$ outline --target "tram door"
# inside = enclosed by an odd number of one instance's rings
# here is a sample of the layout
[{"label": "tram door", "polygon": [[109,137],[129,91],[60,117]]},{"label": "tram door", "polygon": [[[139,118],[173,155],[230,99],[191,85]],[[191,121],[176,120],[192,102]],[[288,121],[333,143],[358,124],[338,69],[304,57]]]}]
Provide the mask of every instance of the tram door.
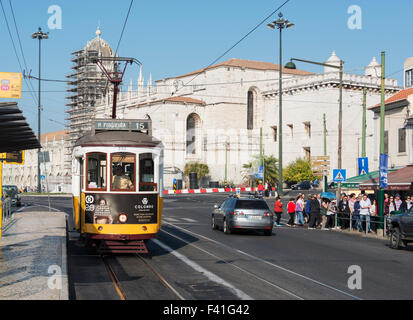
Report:
[{"label": "tram door", "polygon": [[154,166],[154,161],[151,153],[145,153],[139,155],[139,191],[148,192],[154,191],[158,191],[157,188],[157,184],[154,180],[155,173]]}]

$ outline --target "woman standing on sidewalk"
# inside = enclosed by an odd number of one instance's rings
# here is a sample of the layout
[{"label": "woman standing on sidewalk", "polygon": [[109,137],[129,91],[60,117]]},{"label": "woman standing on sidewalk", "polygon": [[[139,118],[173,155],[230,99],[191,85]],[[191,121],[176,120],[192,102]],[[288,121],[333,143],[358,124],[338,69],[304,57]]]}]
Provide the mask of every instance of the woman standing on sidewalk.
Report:
[{"label": "woman standing on sidewalk", "polygon": [[295,218],[295,214],[296,206],[294,202],[294,198],[290,198],[287,209],[290,216],[290,218],[287,224],[287,225],[292,227],[296,224],[294,222]]},{"label": "woman standing on sidewalk", "polygon": [[375,199],[374,199],[372,203],[371,210],[370,208],[371,220],[371,228],[376,234],[377,232],[377,226],[378,218],[377,220],[378,215],[377,210],[377,203]]},{"label": "woman standing on sidewalk", "polygon": [[326,220],[325,228],[331,230],[333,227],[334,229],[336,209],[336,203],[334,199],[333,201],[329,202],[328,201],[327,210],[327,222]]},{"label": "woman standing on sidewalk", "polygon": [[296,211],[295,209],[297,216],[297,224],[301,226],[305,225],[304,224],[303,216],[304,204],[304,194],[300,194],[297,198],[296,205]]},{"label": "woman standing on sidewalk", "polygon": [[275,224],[275,226],[279,227],[283,226],[280,223],[282,212],[283,214],[283,205],[281,201],[279,196],[277,196],[276,199],[274,206],[274,212],[277,217]]}]

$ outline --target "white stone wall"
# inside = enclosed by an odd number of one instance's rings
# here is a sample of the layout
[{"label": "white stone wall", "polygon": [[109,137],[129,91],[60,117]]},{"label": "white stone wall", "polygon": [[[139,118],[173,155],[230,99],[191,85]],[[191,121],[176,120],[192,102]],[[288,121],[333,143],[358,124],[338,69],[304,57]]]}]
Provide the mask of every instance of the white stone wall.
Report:
[{"label": "white stone wall", "polygon": [[[278,140],[274,141],[271,126],[278,126],[278,72],[271,70],[258,70],[224,66],[204,71],[194,79],[194,75],[157,81],[150,90],[131,91],[121,94],[118,111],[118,118],[146,118],[148,114],[153,122],[153,135],[162,140],[165,146],[165,186],[170,188],[176,174],[169,173],[171,168],[183,169],[186,162],[196,159],[208,164],[212,181],[224,181],[225,166],[226,142],[229,141],[228,160],[228,179],[238,183],[242,182],[242,165],[250,161],[254,155],[259,155],[260,128],[263,127],[263,146],[265,155],[273,155],[278,158]],[[303,147],[310,147],[312,156],[323,155],[323,112],[327,119],[327,151],[331,158],[331,169],[337,168],[338,159],[337,149],[338,141],[338,107],[339,93],[337,72],[307,76],[283,75],[283,166],[287,165],[298,158],[306,156]],[[362,98],[362,87],[368,87],[367,108],[380,102],[380,78],[348,74],[344,74],[343,105],[343,138],[342,167],[348,170],[347,176],[357,176],[357,158],[361,156]],[[192,113],[196,113],[200,118],[201,127],[199,135],[196,155],[186,155],[186,119]],[[378,166],[376,147],[377,141],[374,128],[373,111],[367,111],[367,155],[372,169]],[[247,131],[247,95],[249,90],[253,90],[257,96],[254,108],[254,130]],[[182,96],[204,101],[206,105],[178,102],[153,102],[172,96]],[[106,101],[98,105],[98,117],[110,117],[111,104]],[[386,79],[387,98],[399,90],[396,80]],[[304,122],[311,122],[311,138],[305,131]],[[171,95],[178,88],[178,93]],[[293,126],[292,132],[288,124]]]}]

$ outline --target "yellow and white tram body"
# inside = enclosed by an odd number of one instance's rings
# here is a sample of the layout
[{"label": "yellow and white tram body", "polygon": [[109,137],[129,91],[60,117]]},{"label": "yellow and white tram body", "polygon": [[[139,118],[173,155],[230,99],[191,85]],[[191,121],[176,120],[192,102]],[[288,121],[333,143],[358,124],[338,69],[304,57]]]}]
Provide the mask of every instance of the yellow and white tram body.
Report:
[{"label": "yellow and white tram body", "polygon": [[[109,120],[103,120],[94,122],[94,129],[91,135],[82,137],[77,141],[73,150],[72,169],[73,214],[75,227],[88,245],[96,246],[101,253],[131,252],[147,252],[145,240],[156,237],[161,227],[161,223],[163,203],[162,199],[163,179],[163,145],[160,141],[152,137],[150,122],[143,120]],[[146,133],[140,132],[139,128],[147,128]]]}]

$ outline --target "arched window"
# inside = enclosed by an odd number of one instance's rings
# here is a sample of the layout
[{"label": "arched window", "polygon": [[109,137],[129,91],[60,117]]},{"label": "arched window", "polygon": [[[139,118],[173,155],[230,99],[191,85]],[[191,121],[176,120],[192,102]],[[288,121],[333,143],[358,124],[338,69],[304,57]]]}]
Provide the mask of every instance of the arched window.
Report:
[{"label": "arched window", "polygon": [[248,90],[247,107],[247,128],[248,130],[252,130],[254,125],[254,92],[250,90],[249,92]]},{"label": "arched window", "polygon": [[193,155],[197,154],[197,150],[198,140],[197,141],[200,119],[198,115],[193,113],[188,116],[186,126],[186,151],[187,155]]}]

